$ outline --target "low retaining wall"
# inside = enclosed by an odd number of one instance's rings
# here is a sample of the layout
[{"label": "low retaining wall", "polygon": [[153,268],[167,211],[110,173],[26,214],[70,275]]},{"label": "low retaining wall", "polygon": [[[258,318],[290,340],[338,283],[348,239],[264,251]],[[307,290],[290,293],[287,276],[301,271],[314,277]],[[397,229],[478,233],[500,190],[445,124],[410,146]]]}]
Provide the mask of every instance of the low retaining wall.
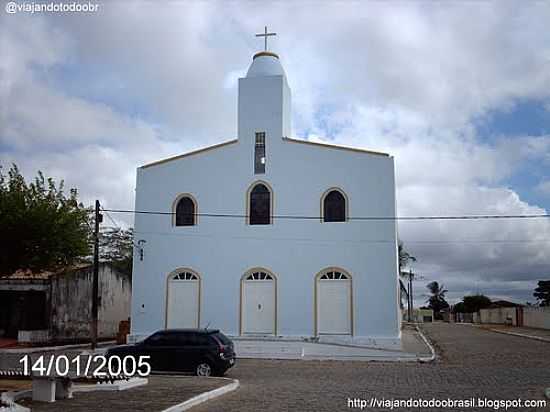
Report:
[{"label": "low retaining wall", "polygon": [[50,342],[50,335],[49,330],[18,330],[18,343],[32,343],[30,344]]},{"label": "low retaining wall", "polygon": [[513,326],[522,326],[550,330],[550,307],[523,306],[525,307],[508,307],[485,309],[481,309],[479,313],[480,323],[487,324],[507,324]]},{"label": "low retaining wall", "polygon": [[499,324],[506,324],[516,326],[518,326],[518,320],[517,311],[515,307],[499,307],[501,308],[481,309],[480,312],[480,323]]},{"label": "low retaining wall", "polygon": [[523,326],[544,329],[550,329],[550,307],[523,307]]}]

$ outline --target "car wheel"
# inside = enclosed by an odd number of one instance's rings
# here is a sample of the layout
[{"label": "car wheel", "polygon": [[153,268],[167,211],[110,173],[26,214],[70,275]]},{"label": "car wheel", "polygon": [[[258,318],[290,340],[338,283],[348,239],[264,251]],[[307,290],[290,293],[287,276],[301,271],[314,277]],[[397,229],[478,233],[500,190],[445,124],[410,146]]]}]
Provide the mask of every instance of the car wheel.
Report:
[{"label": "car wheel", "polygon": [[195,372],[197,376],[199,376],[208,377],[212,375],[212,368],[208,362],[200,362],[196,367]]}]

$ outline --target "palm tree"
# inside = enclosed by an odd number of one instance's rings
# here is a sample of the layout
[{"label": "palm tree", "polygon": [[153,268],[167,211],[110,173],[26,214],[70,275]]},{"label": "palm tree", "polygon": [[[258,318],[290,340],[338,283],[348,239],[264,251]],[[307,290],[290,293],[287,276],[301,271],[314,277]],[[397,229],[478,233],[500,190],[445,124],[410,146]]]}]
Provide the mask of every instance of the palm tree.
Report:
[{"label": "palm tree", "polygon": [[449,305],[445,299],[445,294],[449,291],[442,285],[441,285],[436,281],[432,281],[426,286],[432,295],[427,301],[429,307],[434,311],[434,315],[436,315],[443,310],[449,308]]},{"label": "palm tree", "polygon": [[399,272],[400,274],[402,270],[408,263],[410,261],[416,262],[417,259],[408,252],[405,250],[403,242],[400,239],[398,242],[399,268]]}]

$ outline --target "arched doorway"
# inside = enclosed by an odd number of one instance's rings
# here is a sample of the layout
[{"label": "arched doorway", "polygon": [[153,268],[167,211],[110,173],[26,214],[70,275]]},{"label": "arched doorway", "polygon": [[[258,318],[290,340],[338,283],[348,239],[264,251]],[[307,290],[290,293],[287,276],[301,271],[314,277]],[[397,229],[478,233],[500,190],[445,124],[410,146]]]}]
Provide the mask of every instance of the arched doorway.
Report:
[{"label": "arched doorway", "polygon": [[316,318],[315,331],[316,335],[324,334],[353,335],[352,279],[350,273],[338,268],[327,268],[316,275],[315,280],[315,314]]},{"label": "arched doorway", "polygon": [[241,280],[241,326],[240,330],[241,334],[276,334],[277,293],[276,278],[272,272],[262,268],[256,268],[245,273]]},{"label": "arched doorway", "polygon": [[196,272],[189,269],[179,269],[169,274],[167,282],[166,319],[166,328],[198,328],[200,322],[199,318],[200,314],[200,276]]}]

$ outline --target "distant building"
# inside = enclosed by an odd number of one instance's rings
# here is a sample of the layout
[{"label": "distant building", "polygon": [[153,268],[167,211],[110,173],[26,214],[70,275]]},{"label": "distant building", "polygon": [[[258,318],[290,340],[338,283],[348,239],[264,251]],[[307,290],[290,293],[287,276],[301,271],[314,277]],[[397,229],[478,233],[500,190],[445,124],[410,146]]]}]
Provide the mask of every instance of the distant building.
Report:
[{"label": "distant building", "polygon": [[[432,309],[416,308],[411,311],[411,322],[420,323],[430,323],[434,321],[434,313]],[[403,321],[408,321],[408,312],[406,308],[402,310]]]},{"label": "distant building", "polygon": [[[19,271],[9,276],[0,278],[0,337],[18,338],[25,341],[70,340],[88,338],[90,333],[93,269],[91,265],[82,265],[53,272],[34,273]],[[119,321],[127,320],[130,315],[131,282],[130,277],[121,273],[108,263],[101,263],[99,269],[99,296],[98,333],[100,338],[114,337],[117,333]]]}]

